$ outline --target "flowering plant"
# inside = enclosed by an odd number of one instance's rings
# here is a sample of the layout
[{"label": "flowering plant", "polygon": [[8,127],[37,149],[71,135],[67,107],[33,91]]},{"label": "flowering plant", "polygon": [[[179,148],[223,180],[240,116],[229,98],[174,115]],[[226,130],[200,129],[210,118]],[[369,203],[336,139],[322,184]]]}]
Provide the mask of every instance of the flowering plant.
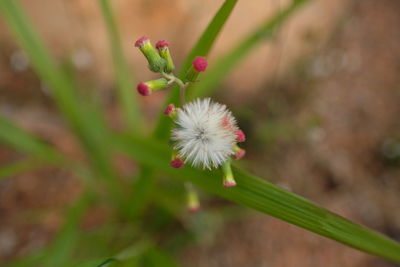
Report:
[{"label": "flowering plant", "polygon": [[[208,63],[205,57],[195,57],[183,80],[174,75],[174,63],[169,48],[169,43],[164,40],[158,41],[154,48],[148,37],[143,36],[134,43],[146,57],[150,71],[162,74],[161,78],[144,82],[140,82],[137,86],[137,92],[143,96],[148,96],[157,91],[166,89],[173,84],[179,85],[181,107],[177,107],[173,104],[169,104],[165,109],[164,114],[170,117],[174,123],[171,140],[173,144],[172,158],[169,166],[180,169],[186,163],[191,163],[192,166],[204,169],[221,168],[224,174],[223,179],[223,185],[228,188],[236,185],[231,166],[231,159],[240,160],[245,154],[245,150],[238,146],[237,142],[244,142],[246,138],[244,133],[237,125],[237,121],[226,106],[215,102],[208,98],[202,99],[198,98],[186,104],[185,91],[190,83],[196,82],[200,73],[206,71]],[[191,185],[187,185],[189,198],[188,207],[192,210],[198,210],[198,201]]]},{"label": "flowering plant", "polygon": [[[87,162],[63,152],[51,142],[44,142],[29,132],[17,126],[4,116],[0,115],[0,142],[28,155],[29,158],[0,167],[0,178],[48,165],[70,172],[81,178],[82,184],[81,194],[66,214],[65,224],[52,246],[23,260],[31,266],[103,266],[132,259],[135,264],[141,259],[147,259],[152,255],[161,260],[152,262],[151,266],[164,266],[167,258],[160,252],[159,223],[147,224],[158,219],[153,216],[149,221],[142,211],[148,208],[148,195],[162,197],[151,203],[161,210],[173,214],[176,209],[167,207],[171,192],[152,188],[155,170],[184,181],[187,189],[189,210],[194,211],[198,209],[198,198],[191,183],[213,193],[238,204],[272,216],[347,245],[400,263],[400,243],[361,225],[353,223],[295,194],[237,168],[231,168],[232,157],[238,159],[246,153],[236,145],[245,140],[244,133],[240,131],[232,114],[225,106],[214,102],[209,98],[199,99],[186,103],[186,89],[198,81],[198,75],[206,70],[208,61],[198,55],[206,56],[235,6],[237,0],[225,0],[185,61],[177,78],[174,73],[174,66],[167,42],[159,41],[154,48],[147,38],[140,38],[136,44],[148,60],[150,69],[162,76],[158,79],[137,84],[139,94],[146,96],[174,85],[164,112],[156,127],[155,137],[171,136],[171,148],[153,138],[147,138],[141,134],[142,126],[139,112],[132,89],[130,71],[123,55],[116,25],[108,0],[99,0],[109,33],[110,45],[116,72],[116,86],[124,119],[125,133],[117,132],[104,122],[103,106],[87,105],[76,90],[77,83],[65,69],[59,67],[34,29],[17,1],[11,0],[1,0],[0,11],[29,57],[33,69],[48,87],[50,97],[54,100],[60,114],[71,129],[87,157]],[[306,0],[293,0],[289,5],[264,22],[217,61],[201,78],[197,90],[206,95],[246,55],[260,42],[271,36]],[[100,229],[101,238],[85,231],[79,227],[92,202],[102,203],[107,200],[107,207],[114,208],[109,214],[113,218],[108,226],[116,231],[116,236]],[[143,167],[133,183],[126,175],[114,165],[114,152],[121,152],[133,158]],[[87,257],[103,255],[106,247],[112,247],[107,256],[126,245],[127,240],[121,237],[128,237],[130,242],[135,240],[131,246],[107,259],[93,259],[84,264],[77,258],[88,252]],[[220,186],[217,167],[222,169],[224,174],[223,183],[228,189]],[[213,169],[206,171],[183,167],[186,162],[201,169]],[[173,129],[168,132],[165,121],[173,120]],[[163,225],[168,216],[161,214],[159,220]],[[172,162],[167,162],[172,147]],[[131,181],[134,186],[125,186]],[[151,232],[155,240],[150,240]],[[94,245],[99,245],[97,253]],[[93,197],[99,195],[108,197]],[[177,101],[179,94],[181,101]]]}]

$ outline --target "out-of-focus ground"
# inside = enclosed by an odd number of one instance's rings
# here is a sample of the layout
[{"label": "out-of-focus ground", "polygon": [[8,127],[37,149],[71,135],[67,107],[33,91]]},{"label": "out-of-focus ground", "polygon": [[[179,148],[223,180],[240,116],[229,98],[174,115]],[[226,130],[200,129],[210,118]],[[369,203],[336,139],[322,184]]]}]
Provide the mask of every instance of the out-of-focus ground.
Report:
[{"label": "out-of-focus ground", "polygon": [[[275,41],[260,45],[226,81],[216,95],[233,109],[248,134],[246,167],[256,174],[282,186],[348,218],[378,230],[396,239],[400,240],[400,191],[399,144],[400,130],[400,34],[396,26],[400,24],[400,2],[388,0],[340,1],[316,0],[307,5],[283,28]],[[396,266],[389,263],[269,217],[250,212],[250,214],[221,224],[210,237],[188,247],[180,253],[180,260],[185,266]],[[0,262],[25,254],[45,244],[62,224],[61,209],[80,193],[79,182],[68,174],[56,169],[45,168],[0,180]],[[38,0],[34,1],[22,1],[53,52],[60,60],[68,54],[82,76],[99,86],[109,109],[110,119],[117,113],[111,90],[112,67],[104,27],[96,1],[68,1]],[[171,50],[178,60],[182,59],[222,1],[121,1],[112,2],[117,12],[123,40],[135,77],[145,80],[154,76],[143,67],[145,63],[133,46],[134,40],[145,33],[153,39],[168,39],[172,45]],[[74,139],[55,114],[45,86],[36,78],[23,54],[5,29],[4,21],[0,21],[0,112],[54,144],[67,153],[76,157],[81,156]],[[288,1],[255,1],[239,1],[210,58],[210,64],[273,11],[283,7]],[[162,101],[162,95],[144,99],[146,114],[153,119]],[[4,148],[0,148],[0,163],[12,162],[22,156]]]}]

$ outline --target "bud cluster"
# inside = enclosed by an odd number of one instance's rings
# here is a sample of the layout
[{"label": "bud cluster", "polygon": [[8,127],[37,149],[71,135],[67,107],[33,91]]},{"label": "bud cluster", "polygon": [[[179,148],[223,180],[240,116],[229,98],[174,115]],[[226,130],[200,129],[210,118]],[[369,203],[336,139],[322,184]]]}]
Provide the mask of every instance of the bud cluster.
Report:
[{"label": "bud cluster", "polygon": [[182,80],[176,77],[173,73],[175,67],[169,48],[169,43],[165,40],[160,40],[153,46],[148,37],[144,36],[135,41],[135,45],[143,54],[147,60],[151,71],[162,74],[164,78],[144,82],[140,82],[137,86],[138,93],[144,96],[147,96],[154,92],[168,88],[171,84],[175,83],[184,88],[188,83],[196,81],[196,79],[200,72],[204,72],[208,66],[207,60],[203,57],[197,57],[193,60],[191,68],[187,72],[185,76]]}]

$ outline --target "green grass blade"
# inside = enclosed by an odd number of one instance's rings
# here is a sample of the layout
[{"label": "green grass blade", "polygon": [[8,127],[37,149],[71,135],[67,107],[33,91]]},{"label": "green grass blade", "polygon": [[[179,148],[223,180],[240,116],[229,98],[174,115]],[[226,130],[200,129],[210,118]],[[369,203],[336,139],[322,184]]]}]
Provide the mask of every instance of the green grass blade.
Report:
[{"label": "green grass blade", "polygon": [[139,133],[142,127],[139,107],[137,101],[136,93],[134,93],[133,86],[134,82],[132,78],[131,70],[129,68],[123,52],[120,35],[112,9],[109,0],[99,0],[99,2],[107,29],[109,38],[111,52],[113,60],[119,98],[123,113],[125,119],[129,130],[133,133]]},{"label": "green grass blade", "polygon": [[271,18],[267,20],[245,38],[235,47],[228,53],[217,61],[217,63],[210,68],[202,75],[201,82],[195,84],[192,88],[188,88],[187,96],[190,100],[196,97],[203,97],[209,95],[230,72],[257,44],[269,37],[272,37],[277,28],[278,28],[300,7],[309,0],[295,0],[286,8],[281,11]]},{"label": "green grass blade", "polygon": [[80,222],[85,213],[88,208],[91,201],[91,195],[86,191],[81,195],[79,200],[71,206],[67,212],[65,223],[50,247],[49,248],[44,259],[41,260],[41,264],[45,266],[70,266],[73,251],[77,244],[78,239],[80,230],[79,231]]},{"label": "green grass blade", "polygon": [[51,146],[40,141],[32,135],[16,126],[4,118],[5,117],[0,116],[0,143],[3,143],[15,149],[25,153],[31,154],[36,157],[42,160],[51,161],[57,160],[60,156],[57,151],[52,148]]},{"label": "green grass blade", "polygon": [[2,179],[28,171],[39,168],[45,165],[46,164],[35,159],[24,159],[26,160],[21,160],[17,162],[12,163],[5,166],[1,166],[0,169],[0,180]]},{"label": "green grass blade", "polygon": [[78,116],[79,118],[79,110],[75,108],[76,104],[72,95],[72,90],[70,90],[71,83],[58,69],[39,38],[30,25],[32,24],[27,20],[26,16],[18,5],[16,1],[5,0],[0,2],[0,10],[3,14],[10,27],[14,32],[23,47],[27,53],[34,68],[43,79],[50,87],[55,98],[56,98],[60,108],[67,115],[71,121],[75,121]]},{"label": "green grass blade", "polygon": [[146,166],[142,166],[133,187],[134,191],[131,198],[129,202],[129,217],[133,220],[137,218],[143,210],[148,202],[151,195],[151,191],[153,186],[154,180],[154,170],[150,167]]},{"label": "green grass blade", "polygon": [[179,266],[171,256],[167,253],[166,252],[156,248],[150,248],[143,256],[142,262],[143,266],[154,266],[173,267],[177,267]]},{"label": "green grass blade", "polygon": [[92,267],[97,266],[95,267],[116,266],[142,266],[137,263],[142,256],[146,252],[153,247],[152,243],[144,239],[125,249],[114,256],[106,259],[94,259],[82,262],[77,263],[76,266],[85,267]]},{"label": "green grass blade", "polygon": [[142,164],[151,165],[158,170],[185,181],[189,181],[205,190],[247,207],[257,210],[334,240],[355,248],[400,263],[400,243],[365,227],[351,222],[303,198],[278,187],[261,179],[234,168],[234,172],[238,185],[229,189],[223,188],[221,179],[222,174],[219,170],[211,171],[199,171],[189,167],[185,167],[177,170],[170,167],[168,163],[170,152],[167,146],[158,142],[134,138],[121,138],[117,146]]},{"label": "green grass blade", "polygon": [[53,164],[68,169],[82,179],[85,183],[90,180],[89,176],[91,175],[88,169],[79,163],[69,160],[52,146],[41,141],[28,132],[21,129],[0,115],[0,143],[4,144],[12,148],[24,153],[30,154],[33,158],[13,164],[5,167],[0,170],[0,177],[27,170],[45,165]]},{"label": "green grass blade", "polygon": [[[195,56],[207,56],[216,40],[216,39],[220,32],[230,15],[238,0],[225,0],[225,1],[218,11],[189,54],[186,58],[179,72],[178,77],[183,79],[187,70],[191,67],[191,63]],[[155,136],[159,138],[166,138],[169,134],[170,121],[167,117],[162,114],[159,118],[158,123],[155,130]],[[172,88],[170,93],[166,101],[166,105],[170,103],[178,104],[179,96],[179,91],[177,86]]]},{"label": "green grass blade", "polygon": [[117,200],[120,195],[118,185],[115,180],[116,174],[111,164],[109,144],[109,134],[102,120],[102,115],[100,110],[81,98],[75,91],[75,84],[57,67],[49,53],[35,31],[21,8],[16,1],[10,0],[2,0],[0,3],[0,11],[4,16],[10,27],[14,32],[23,47],[27,53],[34,68],[40,77],[48,84],[52,94],[60,110],[63,114],[79,139],[88,156],[98,176],[104,178]]}]

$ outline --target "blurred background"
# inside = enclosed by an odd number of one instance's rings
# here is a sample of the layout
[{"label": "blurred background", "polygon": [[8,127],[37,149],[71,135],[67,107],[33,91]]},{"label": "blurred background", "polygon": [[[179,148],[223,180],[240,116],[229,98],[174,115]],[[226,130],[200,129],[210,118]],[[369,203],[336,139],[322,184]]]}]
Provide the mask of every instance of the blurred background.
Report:
[{"label": "blurred background", "polygon": [[[267,40],[256,47],[224,81],[214,96],[232,109],[247,135],[246,156],[242,163],[248,170],[345,217],[377,230],[400,241],[400,51],[400,2],[391,0],[312,0],[299,10],[279,31],[275,39]],[[184,266],[396,266],[390,263],[285,223],[201,192],[202,210],[197,214],[171,214],[152,203],[141,219],[150,226],[157,243]],[[20,0],[21,3],[58,62],[72,68],[78,80],[101,95],[108,121],[116,130],[121,126],[120,113],[116,99],[112,63],[104,21],[97,1],[73,0]],[[82,193],[81,181],[68,172],[52,167],[43,167],[0,180],[0,263],[5,264],[44,248],[53,240],[65,222],[65,211]],[[133,45],[136,39],[146,34],[153,42],[163,38],[169,41],[172,54],[178,67],[223,1],[199,0],[111,0],[120,32],[126,57],[136,83],[157,77],[147,69],[145,59]],[[75,138],[57,113],[47,87],[35,74],[25,53],[17,44],[4,20],[0,18],[0,113],[58,148],[71,157],[84,158]],[[209,58],[210,66],[266,18],[286,6],[291,1],[281,0],[238,1]],[[111,244],[131,234],[137,222],[117,221],[108,205],[96,204],[85,211],[80,227],[87,236],[87,244],[93,251],[81,251],[89,255],[117,249]],[[139,99],[149,131],[155,122],[166,94],[161,93]],[[115,164],[123,174],[136,174],[136,163],[122,156],[115,158]],[[24,156],[0,144],[0,165],[11,163]]]}]

